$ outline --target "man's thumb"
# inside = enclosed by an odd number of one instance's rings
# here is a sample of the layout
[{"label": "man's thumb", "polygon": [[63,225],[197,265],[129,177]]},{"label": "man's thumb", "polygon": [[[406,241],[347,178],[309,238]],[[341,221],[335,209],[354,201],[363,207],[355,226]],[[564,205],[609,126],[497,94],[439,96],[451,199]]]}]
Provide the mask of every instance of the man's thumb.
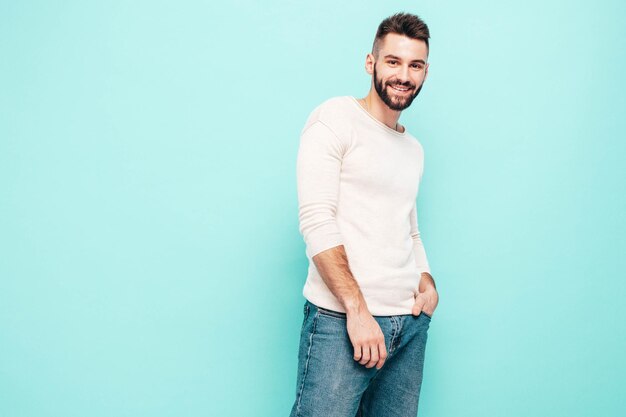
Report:
[{"label": "man's thumb", "polygon": [[416,299],[416,300],[412,308],[412,314],[416,316],[417,316],[421,313],[424,303],[423,301]]}]

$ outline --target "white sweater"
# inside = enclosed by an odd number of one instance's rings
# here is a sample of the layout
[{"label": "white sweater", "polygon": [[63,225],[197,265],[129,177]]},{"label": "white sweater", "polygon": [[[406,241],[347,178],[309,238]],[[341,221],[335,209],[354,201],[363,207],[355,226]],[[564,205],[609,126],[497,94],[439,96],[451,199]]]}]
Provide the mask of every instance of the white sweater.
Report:
[{"label": "white sweater", "polygon": [[303,294],[310,302],[323,308],[345,312],[342,306],[326,285],[311,258],[322,251],[344,244],[350,269],[362,292],[371,313],[378,316],[410,314],[422,272],[430,272],[426,254],[418,231],[416,200],[424,164],[423,148],[416,138],[406,132],[400,133],[374,118],[351,96],[330,98],[312,111],[302,131],[297,159],[297,184],[299,207],[299,229],[305,241],[309,267]]}]

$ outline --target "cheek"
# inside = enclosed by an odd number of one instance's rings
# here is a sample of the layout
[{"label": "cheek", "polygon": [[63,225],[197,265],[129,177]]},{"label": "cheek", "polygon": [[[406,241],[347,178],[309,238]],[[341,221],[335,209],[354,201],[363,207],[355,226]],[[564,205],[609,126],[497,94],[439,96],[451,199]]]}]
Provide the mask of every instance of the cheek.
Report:
[{"label": "cheek", "polygon": [[393,76],[391,76],[383,78],[383,84],[386,85],[392,84],[396,82],[397,80],[397,78]]},{"label": "cheek", "polygon": [[419,76],[415,77],[413,81],[416,86],[420,86],[424,81],[425,80],[425,76],[423,75],[421,76]]}]

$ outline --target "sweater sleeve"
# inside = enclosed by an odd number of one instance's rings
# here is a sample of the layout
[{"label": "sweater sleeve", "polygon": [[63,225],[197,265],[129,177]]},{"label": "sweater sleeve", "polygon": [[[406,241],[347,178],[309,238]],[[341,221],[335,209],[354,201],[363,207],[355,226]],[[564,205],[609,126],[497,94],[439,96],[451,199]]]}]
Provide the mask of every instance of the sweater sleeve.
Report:
[{"label": "sweater sleeve", "polygon": [[413,240],[413,249],[415,257],[416,264],[420,273],[425,272],[430,273],[430,270],[424,246],[422,241],[420,237],[420,233],[418,227],[417,213],[416,202],[411,211],[411,236]]},{"label": "sweater sleeve", "polygon": [[323,251],[343,244],[344,240],[338,228],[335,217],[337,208],[342,160],[345,151],[345,147],[335,133],[321,121],[315,121],[304,129],[301,135],[297,159],[297,185],[299,208],[299,229],[306,244],[306,253],[310,258]]}]

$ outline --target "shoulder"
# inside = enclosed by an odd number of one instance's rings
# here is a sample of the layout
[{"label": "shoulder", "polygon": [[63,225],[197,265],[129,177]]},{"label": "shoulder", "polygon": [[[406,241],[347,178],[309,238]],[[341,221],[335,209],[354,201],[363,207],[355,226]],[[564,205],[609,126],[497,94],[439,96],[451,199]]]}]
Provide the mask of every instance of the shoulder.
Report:
[{"label": "shoulder", "polygon": [[319,122],[325,125],[330,129],[338,132],[342,130],[344,125],[349,124],[351,116],[351,110],[350,106],[353,106],[352,99],[350,96],[337,96],[326,100],[313,109],[309,116],[304,128],[305,129],[316,122]]},{"label": "shoulder", "polygon": [[407,138],[411,139],[411,141],[420,154],[424,155],[424,150],[423,146],[419,140],[414,136],[411,134],[407,132]]},{"label": "shoulder", "polygon": [[415,150],[422,154],[424,153],[424,149],[421,142],[419,140],[416,136],[411,133],[406,126],[407,125],[402,125],[404,128],[405,139],[412,145]]},{"label": "shoulder", "polygon": [[416,158],[417,165],[419,166],[420,172],[420,180],[422,176],[424,171],[425,158],[424,153],[424,148],[419,140],[414,136],[408,132],[406,132],[406,138],[410,143],[414,153],[414,157]]},{"label": "shoulder", "polygon": [[326,100],[313,109],[309,116],[301,133],[303,134],[311,127],[315,125],[321,126],[331,134],[341,143],[343,148],[346,149],[350,146],[351,140],[352,119],[355,113],[353,108],[354,104],[351,96],[337,96]]},{"label": "shoulder", "polygon": [[412,151],[416,158],[423,162],[424,156],[424,148],[422,144],[417,137],[410,133],[409,131],[405,130],[405,140],[409,145]]}]

